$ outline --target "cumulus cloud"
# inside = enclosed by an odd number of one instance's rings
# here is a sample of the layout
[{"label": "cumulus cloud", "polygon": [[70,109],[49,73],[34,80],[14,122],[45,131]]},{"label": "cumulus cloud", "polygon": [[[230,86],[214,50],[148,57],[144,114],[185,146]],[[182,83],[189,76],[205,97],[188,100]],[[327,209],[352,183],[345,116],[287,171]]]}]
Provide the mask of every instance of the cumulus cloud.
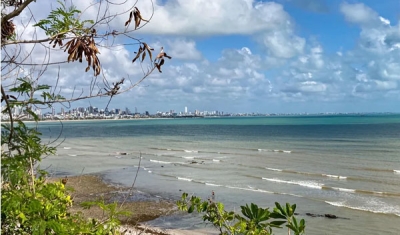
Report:
[{"label": "cumulus cloud", "polygon": [[167,41],[168,49],[168,54],[172,56],[174,59],[191,60],[198,60],[202,58],[202,56],[201,52],[197,50],[196,46],[196,42],[193,40],[189,40],[182,38],[175,38],[175,39]]},{"label": "cumulus cloud", "polygon": [[[400,79],[400,37],[399,22],[395,25],[391,26],[390,21],[381,16],[376,12],[362,4],[347,4],[344,6],[358,13],[358,16],[352,19],[354,23],[360,25],[361,31],[357,47],[352,51],[347,54],[349,59],[353,60],[353,64],[359,65],[355,72],[355,76],[356,83],[353,87],[353,95],[362,95],[364,98],[381,96],[390,90],[398,90],[398,86]],[[348,18],[348,12],[343,12],[346,18]]]},{"label": "cumulus cloud", "polygon": [[[149,33],[175,35],[210,35],[233,34],[251,34],[262,31],[276,29],[286,22],[288,18],[288,14],[284,10],[282,5],[272,2],[262,2],[251,0],[222,0],[218,1],[208,0],[197,0],[193,1],[179,0],[170,0],[163,4],[156,2],[154,7],[155,11],[152,21],[142,32]],[[150,13],[150,2],[142,1],[138,6],[143,8],[144,12]]]},{"label": "cumulus cloud", "polygon": [[344,15],[346,20],[352,23],[367,25],[370,24],[377,22],[379,18],[378,14],[370,8],[362,3],[352,4],[345,2],[340,5],[340,10]]},{"label": "cumulus cloud", "polygon": [[[166,110],[185,104],[201,108],[230,106],[229,110],[238,110],[236,106],[250,111],[259,104],[263,104],[267,101],[310,102],[321,100],[325,102],[344,101],[355,98],[366,99],[389,98],[400,99],[400,22],[391,22],[364,4],[341,3],[339,10],[347,21],[359,27],[360,32],[354,48],[331,53],[320,42],[299,36],[296,32],[296,23],[281,4],[251,0],[217,1],[206,0],[202,1],[169,0],[167,1],[154,1],[155,14],[150,24],[129,36],[149,37],[156,52],[162,45],[173,58],[163,66],[163,73],[154,73],[131,92],[115,97],[114,104],[122,104],[155,107]],[[148,63],[131,63],[136,46],[120,45],[101,49],[99,56],[104,71],[97,80],[101,84],[105,77],[110,84],[124,77],[134,84],[148,68]],[[66,95],[77,94],[90,86],[94,80],[92,71],[85,73],[86,63],[75,62],[62,65],[60,71],[57,65],[49,67],[42,79],[43,83],[55,83],[59,73],[58,85]],[[225,37],[230,35],[242,35],[259,44],[255,46],[244,43],[239,46],[214,45],[212,60],[207,53],[198,49],[199,38]],[[51,51],[50,62],[67,60],[64,52],[38,46],[33,49],[32,45],[27,44],[22,46],[25,52],[33,51],[29,63],[41,63]],[[42,31],[34,31],[28,15],[21,15],[15,24],[29,23],[25,31],[17,31],[26,39],[46,37]],[[291,0],[291,2],[315,12],[324,12],[326,7],[325,2],[310,0]],[[31,10],[38,19],[51,9],[50,0],[46,4],[33,3]],[[120,15],[110,26],[110,29],[122,30],[128,14]],[[138,6],[144,17],[149,16],[152,8],[149,1],[139,1]],[[93,8],[87,8],[81,17],[86,18],[98,17]],[[79,8],[83,9],[95,2],[85,1],[75,1]],[[119,5],[110,6],[110,14],[122,10]],[[128,42],[117,38],[115,44]],[[8,53],[14,49],[7,48]]]},{"label": "cumulus cloud", "polygon": [[175,66],[171,65],[166,71],[161,78],[155,78],[151,77],[142,84],[146,86],[146,98],[157,94],[158,99],[163,99],[164,96],[172,99],[191,100],[190,102],[197,102],[198,107],[208,103],[222,102],[226,102],[227,99],[232,101],[258,97],[256,98],[267,97],[271,89],[270,81],[266,78],[261,69],[262,61],[258,55],[253,55],[249,48],[244,48],[240,49],[231,49],[223,51],[221,57],[217,62],[212,64],[207,61],[199,64],[187,63]]},{"label": "cumulus cloud", "polygon": [[266,47],[271,54],[276,57],[281,58],[291,58],[297,55],[302,53],[305,45],[305,39],[302,38],[295,35],[289,30],[283,30],[274,32],[270,33],[263,34],[263,42]]}]

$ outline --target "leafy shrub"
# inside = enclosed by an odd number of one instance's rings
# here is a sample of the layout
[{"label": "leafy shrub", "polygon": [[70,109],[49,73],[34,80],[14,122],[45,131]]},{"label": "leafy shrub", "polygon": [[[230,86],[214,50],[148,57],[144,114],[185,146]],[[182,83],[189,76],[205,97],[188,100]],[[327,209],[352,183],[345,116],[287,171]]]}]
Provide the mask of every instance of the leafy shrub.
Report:
[{"label": "leafy shrub", "polygon": [[248,235],[252,234],[267,235],[272,234],[272,228],[283,228],[280,226],[285,224],[288,229],[288,235],[292,230],[295,235],[305,234],[305,221],[303,219],[298,222],[294,215],[295,215],[296,204],[291,205],[287,202],[285,206],[281,206],[277,201],[274,206],[277,206],[270,211],[269,208],[261,208],[252,203],[249,205],[241,206],[241,215],[232,211],[226,211],[224,208],[224,204],[210,200],[203,200],[199,197],[195,196],[188,197],[188,193],[183,193],[180,201],[177,201],[178,208],[182,211],[186,211],[189,213],[196,211],[203,214],[203,220],[212,223],[217,228],[218,228],[221,234],[244,234]]}]

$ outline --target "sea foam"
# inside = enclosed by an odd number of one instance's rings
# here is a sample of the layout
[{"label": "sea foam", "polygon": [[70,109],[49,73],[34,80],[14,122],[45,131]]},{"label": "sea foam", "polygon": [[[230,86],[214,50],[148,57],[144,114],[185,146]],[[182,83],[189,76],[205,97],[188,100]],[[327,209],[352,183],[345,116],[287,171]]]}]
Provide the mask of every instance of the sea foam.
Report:
[{"label": "sea foam", "polygon": [[297,185],[305,187],[318,189],[322,189],[323,184],[319,184],[315,182],[311,181],[287,181],[278,179],[264,178],[264,177],[261,179],[266,180],[272,182],[280,183],[284,183],[288,184]]},{"label": "sea foam", "polygon": [[346,205],[346,203],[344,202],[340,202],[324,201],[328,204],[333,205],[331,206],[343,207],[351,209],[365,211],[374,213],[389,214],[393,214],[400,217],[400,211],[398,207],[397,209],[392,206],[377,206],[378,209],[372,207],[364,206],[356,206]]},{"label": "sea foam", "polygon": [[266,167],[267,170],[275,171],[282,172],[282,170],[281,169],[271,168]]},{"label": "sea foam", "polygon": [[164,164],[171,164],[172,162],[161,161],[157,160],[150,159],[150,162],[152,162]]},{"label": "sea foam", "polygon": [[293,151],[287,150],[273,150],[273,152],[287,153],[291,153]]},{"label": "sea foam", "polygon": [[178,180],[189,181],[189,182],[193,181],[193,180],[189,178],[177,177]]},{"label": "sea foam", "polygon": [[347,179],[347,177],[345,176],[335,175],[327,174],[323,174],[321,175],[327,177],[332,178],[343,179]]}]

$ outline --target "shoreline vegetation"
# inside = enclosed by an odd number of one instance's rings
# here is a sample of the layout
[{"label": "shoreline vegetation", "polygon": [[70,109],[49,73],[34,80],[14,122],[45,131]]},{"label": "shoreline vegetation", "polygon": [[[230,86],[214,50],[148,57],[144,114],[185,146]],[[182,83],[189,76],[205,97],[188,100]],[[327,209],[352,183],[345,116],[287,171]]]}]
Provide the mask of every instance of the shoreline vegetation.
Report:
[{"label": "shoreline vegetation", "polygon": [[[84,209],[80,203],[91,201],[102,200],[106,203],[110,203],[117,202],[119,210],[129,211],[131,214],[128,216],[122,216],[119,218],[121,222],[120,231],[127,235],[176,235],[205,234],[200,232],[170,229],[162,229],[154,227],[148,227],[145,223],[160,217],[167,216],[178,212],[175,202],[158,198],[133,190],[127,187],[123,187],[105,182],[99,175],[83,175],[79,176],[72,176],[67,178],[66,187],[69,192],[74,203],[68,210],[72,213],[82,212],[83,216],[88,219],[94,218],[101,220],[107,216],[99,207],[92,207],[88,209]],[[51,182],[61,181],[66,178],[52,177],[48,179]]]}]

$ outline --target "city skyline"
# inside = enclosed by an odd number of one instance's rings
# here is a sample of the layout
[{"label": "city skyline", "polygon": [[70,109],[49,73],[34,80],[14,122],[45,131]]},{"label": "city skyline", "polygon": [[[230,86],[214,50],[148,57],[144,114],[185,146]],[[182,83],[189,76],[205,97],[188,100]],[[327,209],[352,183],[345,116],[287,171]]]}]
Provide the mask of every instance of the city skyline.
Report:
[{"label": "city skyline", "polygon": [[[126,107],[123,108],[119,107],[112,107],[103,109],[95,106],[91,106],[83,107],[84,106],[78,107],[72,107],[68,108],[62,107],[58,110],[57,111],[54,107],[49,111],[43,112],[43,113],[60,114],[71,112],[89,113],[93,114],[94,113],[105,113],[122,114],[120,113],[129,114],[142,114],[146,113],[149,114],[151,113],[147,110],[138,110],[137,107],[134,107],[135,112],[132,112],[130,108]],[[201,110],[195,109],[191,110],[186,106],[181,110],[168,109],[166,110],[158,110],[154,113],[152,114],[162,113],[166,113],[187,114],[211,113],[218,113],[223,114],[223,111],[213,110]]]},{"label": "city skyline", "polygon": [[[215,110],[209,111],[205,110],[203,111],[196,109],[192,112],[185,106],[183,111],[167,110],[169,111],[158,111],[153,114],[148,111],[140,112],[135,106],[135,112],[131,112],[128,107],[122,108],[99,109],[98,107],[92,106],[87,107],[73,107],[69,108],[61,107],[58,113],[53,106],[50,111],[44,111],[43,109],[37,108],[31,110],[37,115],[40,120],[65,120],[88,119],[117,119],[146,118],[175,118],[198,117],[231,116],[281,116],[304,115],[354,115],[377,114],[400,114],[395,112],[324,112],[312,113],[302,112],[298,113],[294,112],[288,113],[273,113],[243,112],[233,113]],[[11,113],[14,117],[18,117],[27,120],[32,120],[33,116],[27,113],[23,113],[21,107],[17,106],[12,108]],[[6,121],[9,119],[8,114],[1,114],[1,120]]]}]

